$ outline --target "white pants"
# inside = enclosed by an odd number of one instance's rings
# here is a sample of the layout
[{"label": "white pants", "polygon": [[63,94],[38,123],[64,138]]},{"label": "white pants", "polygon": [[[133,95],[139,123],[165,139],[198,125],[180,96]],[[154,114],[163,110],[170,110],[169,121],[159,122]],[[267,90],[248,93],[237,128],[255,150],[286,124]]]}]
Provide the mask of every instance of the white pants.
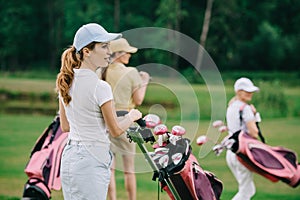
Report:
[{"label": "white pants", "polygon": [[255,186],[253,180],[253,175],[251,171],[250,171],[243,165],[238,161],[236,154],[229,150],[228,149],[226,156],[226,160],[229,167],[236,179],[238,183],[238,193],[231,199],[234,200],[250,200],[251,198],[255,193]]},{"label": "white pants", "polygon": [[110,181],[110,169],[112,162],[113,156],[108,147],[99,146],[95,145],[86,145],[76,144],[78,145],[67,144],[63,151],[61,163],[61,178],[63,194],[65,200],[106,200],[108,185]]}]

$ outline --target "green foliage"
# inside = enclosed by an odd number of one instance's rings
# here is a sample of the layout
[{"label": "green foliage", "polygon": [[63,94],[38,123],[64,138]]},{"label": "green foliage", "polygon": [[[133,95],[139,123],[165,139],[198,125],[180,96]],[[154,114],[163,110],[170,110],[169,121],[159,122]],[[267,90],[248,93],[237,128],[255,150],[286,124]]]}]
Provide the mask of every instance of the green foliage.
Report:
[{"label": "green foliage", "polygon": [[183,75],[189,82],[197,84],[204,84],[204,81],[202,77],[199,73],[195,68],[190,67],[190,68],[185,69],[182,74],[183,74]]},{"label": "green foliage", "polygon": [[[126,31],[133,28],[158,26],[175,30],[189,36],[195,40],[199,41],[207,1],[177,0],[145,1],[142,3],[138,0],[115,1],[101,0],[82,1],[78,0],[54,0],[45,2],[37,0],[20,1],[22,0],[8,1],[0,0],[1,19],[0,36],[0,71],[16,71],[40,68],[54,70],[59,68],[60,55],[67,46],[72,44],[74,33],[83,23],[96,22],[101,24],[109,31]],[[300,48],[299,30],[300,19],[299,15],[300,1],[296,0],[268,1],[270,0],[227,0],[225,4],[223,1],[213,1],[212,14],[206,45],[207,50],[217,65],[223,70],[241,69],[248,70],[260,69],[269,70],[299,70],[298,52]],[[178,57],[171,54],[163,54],[159,51],[150,52],[138,56],[137,64],[156,61],[160,63],[165,63],[177,69],[185,69],[189,66]],[[170,37],[165,40],[165,44],[172,43],[174,38]],[[118,1],[120,7],[116,6]]]},{"label": "green foliage", "polygon": [[270,117],[286,117],[288,113],[288,105],[286,96],[280,83],[275,81],[276,82],[260,82],[259,85],[260,90],[253,98],[253,104],[257,106],[257,110],[260,111],[261,115],[267,118]]}]

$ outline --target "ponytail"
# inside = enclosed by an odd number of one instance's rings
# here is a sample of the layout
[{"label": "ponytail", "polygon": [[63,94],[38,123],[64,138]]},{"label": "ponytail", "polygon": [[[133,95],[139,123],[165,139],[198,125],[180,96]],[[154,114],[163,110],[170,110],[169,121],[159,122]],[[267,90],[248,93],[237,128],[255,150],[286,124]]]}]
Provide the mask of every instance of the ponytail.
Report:
[{"label": "ponytail", "polygon": [[59,74],[57,75],[56,84],[56,90],[60,95],[63,99],[63,102],[67,105],[69,104],[72,99],[70,95],[69,96],[69,91],[73,81],[74,77],[74,68],[79,68],[81,64],[81,61],[83,57],[82,51],[76,54],[76,50],[74,46],[70,47],[64,51],[61,57],[61,66]]}]

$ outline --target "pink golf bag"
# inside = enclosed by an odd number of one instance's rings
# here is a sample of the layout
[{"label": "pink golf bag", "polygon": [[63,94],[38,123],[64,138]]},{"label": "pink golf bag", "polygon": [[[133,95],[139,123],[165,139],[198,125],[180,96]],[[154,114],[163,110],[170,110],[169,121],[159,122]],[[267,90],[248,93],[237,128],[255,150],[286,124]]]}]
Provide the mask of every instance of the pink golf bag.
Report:
[{"label": "pink golf bag", "polygon": [[[204,199],[215,200],[219,200],[223,189],[222,183],[213,173],[203,170],[195,157],[192,153],[191,147],[188,139],[182,138],[176,142],[176,146],[171,143],[167,144],[164,148],[168,149],[168,153],[163,156],[169,156],[169,158],[173,158],[177,155],[180,155],[178,160],[181,160],[177,163],[173,161],[176,159],[170,159],[166,166],[162,166],[161,159],[157,160],[154,160],[156,164],[160,169],[158,174],[154,174],[154,178],[157,176],[161,184],[162,189],[166,191],[171,199],[176,199],[173,195],[170,189],[162,179],[163,176],[167,176],[172,183],[174,187],[181,199],[187,199],[200,200]],[[156,154],[161,154],[158,150]]]},{"label": "pink golf bag", "polygon": [[61,190],[60,173],[60,165],[61,155],[65,145],[67,141],[67,133],[63,133],[60,127],[60,121],[59,116],[56,116],[52,123],[45,129],[43,133],[38,139],[31,153],[29,162],[27,164],[24,170],[28,177],[29,178],[24,187],[23,199],[32,199],[47,200],[51,198],[51,190]]},{"label": "pink golf bag", "polygon": [[[126,132],[130,142],[136,142],[153,170],[153,181],[159,180],[162,189],[166,191],[170,198],[174,200],[219,200],[223,189],[222,182],[214,176],[211,172],[205,171],[201,168],[197,160],[193,154],[189,139],[183,137],[185,130],[182,126],[177,125],[173,127],[170,133],[165,125],[161,123],[160,119],[157,115],[149,114],[144,117],[144,118],[137,121],[138,126],[131,126]],[[155,151],[150,153],[144,143],[150,142]],[[153,134],[153,133],[158,137],[157,142]],[[121,114],[120,111],[118,117],[127,113]]]},{"label": "pink golf bag", "polygon": [[234,134],[228,139],[233,139],[236,141],[232,147],[232,151],[236,153],[240,162],[250,170],[261,175],[266,178],[273,182],[276,182],[280,180],[284,182],[290,186],[295,188],[299,185],[300,181],[300,166],[298,162],[296,153],[288,149],[281,147],[273,147],[263,143],[262,142],[251,137],[245,133],[241,131]]}]

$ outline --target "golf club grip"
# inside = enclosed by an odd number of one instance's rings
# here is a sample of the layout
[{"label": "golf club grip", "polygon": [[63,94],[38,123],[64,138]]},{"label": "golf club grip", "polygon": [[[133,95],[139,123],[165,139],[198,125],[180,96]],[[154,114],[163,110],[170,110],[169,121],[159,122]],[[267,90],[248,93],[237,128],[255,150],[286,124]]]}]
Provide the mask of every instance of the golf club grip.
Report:
[{"label": "golf club grip", "polygon": [[[144,120],[141,118],[135,121],[139,126],[143,128],[146,127],[146,123],[145,120]],[[127,112],[129,111],[118,111],[116,112],[118,117],[123,116],[124,116],[129,113]]]},{"label": "golf club grip", "polygon": [[141,118],[135,121],[139,126],[143,128],[146,127],[146,123],[145,120],[144,120]]}]

